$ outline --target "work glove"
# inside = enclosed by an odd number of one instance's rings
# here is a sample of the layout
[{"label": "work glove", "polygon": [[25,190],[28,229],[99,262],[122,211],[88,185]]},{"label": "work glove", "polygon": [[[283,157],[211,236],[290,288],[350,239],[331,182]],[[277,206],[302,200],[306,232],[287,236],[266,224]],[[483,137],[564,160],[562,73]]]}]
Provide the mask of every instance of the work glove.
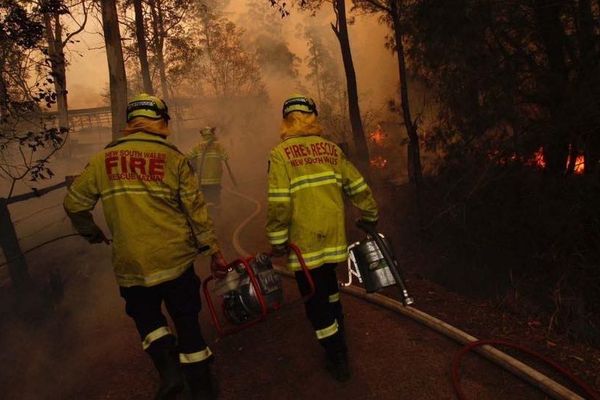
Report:
[{"label": "work glove", "polygon": [[289,247],[286,242],[282,244],[274,245],[273,244],[271,251],[271,255],[274,257],[281,257],[286,256],[289,252]]},{"label": "work glove", "polygon": [[100,228],[96,226],[94,226],[89,233],[83,234],[82,235],[89,243],[94,244],[103,243],[110,244],[111,242],[110,240],[106,238],[106,237]]},{"label": "work glove", "polygon": [[221,279],[225,277],[229,271],[227,264],[221,252],[217,251],[216,253],[212,254],[211,259],[211,272],[217,279]]}]

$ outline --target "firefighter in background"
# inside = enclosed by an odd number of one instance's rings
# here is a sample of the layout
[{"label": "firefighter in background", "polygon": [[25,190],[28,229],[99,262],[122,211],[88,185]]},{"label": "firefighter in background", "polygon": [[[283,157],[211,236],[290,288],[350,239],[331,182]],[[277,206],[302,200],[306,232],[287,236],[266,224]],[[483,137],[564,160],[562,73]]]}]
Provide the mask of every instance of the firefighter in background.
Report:
[{"label": "firefighter in background", "polygon": [[[350,377],[344,331],[344,320],[336,274],[336,264],[347,260],[347,245],[345,233],[344,193],[361,212],[363,221],[375,224],[378,218],[377,206],[370,189],[358,170],[349,162],[338,146],[322,137],[322,129],[317,120],[317,107],[312,99],[297,94],[283,103],[283,122],[281,126],[281,143],[271,151],[269,161],[268,187],[267,235],[272,247],[273,254],[278,257],[288,254],[287,243],[292,242],[300,248],[315,284],[316,292],[305,304],[306,313],[315,331],[317,339],[325,349],[328,369],[335,379],[346,382]],[[301,271],[297,257],[292,252],[288,259],[288,267],[295,271],[298,287],[303,295],[309,294],[309,284]]]},{"label": "firefighter in background", "polygon": [[188,157],[198,175],[201,189],[209,204],[219,208],[220,203],[221,189],[221,182],[223,171],[223,164],[225,164],[231,179],[235,186],[237,186],[234,178],[228,163],[228,156],[223,146],[218,141],[215,134],[216,127],[204,127],[200,131],[203,141],[193,148]]},{"label": "firefighter in background", "polygon": [[[198,316],[201,306],[199,293],[200,281],[195,272],[193,263],[199,253],[211,256],[211,269],[217,274],[226,269],[198,182],[185,156],[173,145],[165,140],[171,133],[168,126],[169,116],[166,104],[160,98],[141,93],[129,103],[127,109],[127,125],[123,132],[124,136],[110,144],[102,151],[94,156],[81,175],[74,180],[64,201],[64,207],[77,231],[91,243],[109,242],[94,221],[91,212],[101,198],[105,219],[112,235],[113,265],[120,292],[126,303],[126,312],[134,321],[141,338],[143,348],[151,358],[161,378],[161,384],[155,399],[169,399],[184,390],[192,400],[214,398],[208,362],[213,358],[200,331]],[[175,326],[177,339],[171,331],[161,310],[163,300]]]}]

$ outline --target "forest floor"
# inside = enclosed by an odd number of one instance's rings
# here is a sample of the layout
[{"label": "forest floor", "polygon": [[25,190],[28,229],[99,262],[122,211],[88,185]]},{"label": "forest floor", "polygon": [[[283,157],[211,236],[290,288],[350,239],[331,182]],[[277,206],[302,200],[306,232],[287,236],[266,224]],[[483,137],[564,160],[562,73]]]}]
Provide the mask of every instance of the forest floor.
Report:
[{"label": "forest floor", "polygon": [[[27,256],[35,281],[44,282],[51,270],[58,269],[65,282],[64,298],[43,315],[30,315],[26,318],[16,312],[9,289],[0,286],[0,390],[2,399],[151,399],[156,388],[157,376],[148,357],[143,353],[135,327],[127,316],[112,274],[109,247],[102,245],[90,246],[79,238],[70,238],[45,247]],[[450,362],[460,346],[411,320],[343,294],[353,379],[345,384],[334,382],[325,371],[322,351],[314,338],[301,306],[294,306],[273,314],[264,322],[239,334],[219,339],[210,324],[206,307],[200,315],[203,331],[216,357],[214,368],[222,399],[450,399],[455,398],[450,379]],[[506,312],[490,302],[461,296],[428,281],[411,271],[408,275],[408,285],[418,308],[481,338],[504,338],[540,351],[572,369],[581,377],[600,388],[600,351],[559,337],[548,340],[543,325]],[[487,361],[471,355],[463,366],[463,386],[468,397],[474,399],[546,399],[544,394]],[[238,257],[231,245],[232,234],[238,223],[252,212],[254,206],[224,192],[222,211],[214,217],[227,259]],[[35,235],[35,243],[71,231],[59,207],[43,214],[52,224],[41,220],[20,229],[20,236]],[[268,250],[264,235],[264,211],[242,231],[241,242],[247,250],[254,252]],[[60,202],[64,192],[58,191],[42,199],[33,200],[26,210],[15,206],[13,218],[17,220],[25,214]],[[240,190],[264,201],[263,185],[242,185]],[[298,295],[293,282],[285,280],[286,298],[290,301]],[[199,259],[195,267],[201,278],[208,275],[206,259]],[[22,247],[29,248],[34,242],[25,241]],[[101,213],[98,209],[95,216],[101,221]]]}]

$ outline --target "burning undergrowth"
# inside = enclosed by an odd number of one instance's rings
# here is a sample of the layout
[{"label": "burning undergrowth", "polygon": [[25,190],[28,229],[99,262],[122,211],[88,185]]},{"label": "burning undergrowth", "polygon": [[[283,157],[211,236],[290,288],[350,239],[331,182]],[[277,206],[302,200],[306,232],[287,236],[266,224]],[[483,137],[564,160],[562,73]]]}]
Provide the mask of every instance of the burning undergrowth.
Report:
[{"label": "burning undergrowth", "polygon": [[524,163],[470,162],[464,158],[462,165],[456,164],[441,171],[436,177],[428,179],[425,190],[426,207],[429,215],[424,227],[425,239],[417,251],[431,268],[431,277],[461,292],[486,297],[495,297],[503,308],[528,318],[546,321],[548,334],[563,333],[587,342],[600,343],[600,247],[600,213],[597,206],[600,202],[600,188],[593,176],[552,177],[542,172],[543,166],[533,158]]}]

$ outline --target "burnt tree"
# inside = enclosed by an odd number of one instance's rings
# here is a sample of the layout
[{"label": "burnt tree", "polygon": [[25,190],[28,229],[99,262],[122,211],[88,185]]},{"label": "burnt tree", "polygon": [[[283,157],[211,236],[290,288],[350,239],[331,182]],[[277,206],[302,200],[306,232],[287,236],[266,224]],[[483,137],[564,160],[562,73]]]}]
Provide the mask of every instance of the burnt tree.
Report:
[{"label": "burnt tree", "polygon": [[120,137],[120,133],[126,122],[127,94],[127,83],[122,50],[118,18],[116,4],[115,0],[102,0],[101,5],[103,28],[105,42],[109,69],[109,78],[112,118],[112,123],[113,139]]},{"label": "burnt tree", "polygon": [[333,7],[336,17],[336,22],[331,24],[332,29],[340,45],[346,79],[348,99],[348,106],[357,161],[361,165],[363,172],[367,172],[369,158],[368,149],[360,112],[356,74],[352,56],[348,31],[348,26],[346,12],[345,0],[333,0]]},{"label": "burnt tree", "polygon": [[154,94],[154,91],[150,74],[148,58],[146,36],[144,20],[144,13],[142,5],[142,0],[133,0],[135,16],[135,29],[138,51],[138,55],[143,83],[143,87],[145,92],[150,94]]},{"label": "burnt tree", "polygon": [[[52,78],[56,95],[56,102],[58,113],[58,127],[64,129],[69,129],[68,110],[68,96],[66,74],[66,65],[67,63],[64,50],[68,44],[73,41],[73,37],[82,32],[86,26],[88,15],[88,9],[86,4],[86,0],[82,0],[80,4],[81,6],[82,22],[78,21],[73,15],[71,9],[62,1],[43,1],[39,3],[42,16],[47,44],[47,55],[50,62]],[[65,30],[64,24],[61,20],[62,15],[69,15],[76,26],[75,30],[71,32]]]}]

